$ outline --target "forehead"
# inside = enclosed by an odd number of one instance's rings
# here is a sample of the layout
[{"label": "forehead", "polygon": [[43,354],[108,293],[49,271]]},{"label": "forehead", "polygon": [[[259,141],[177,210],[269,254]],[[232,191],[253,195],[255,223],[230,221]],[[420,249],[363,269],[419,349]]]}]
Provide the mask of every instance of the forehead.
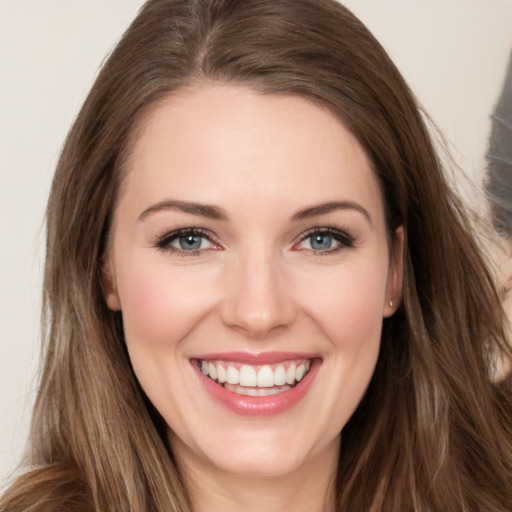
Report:
[{"label": "forehead", "polygon": [[350,131],[327,110],[299,96],[263,95],[244,87],[222,86],[210,86],[183,90],[161,102],[146,115],[137,133],[128,163],[125,191],[150,200],[162,200],[167,195],[183,199],[215,204],[221,197],[235,204],[238,197],[244,205],[248,195],[255,201],[270,202],[274,201],[305,204],[317,201],[348,199],[375,202],[381,207],[380,188],[367,155]]}]

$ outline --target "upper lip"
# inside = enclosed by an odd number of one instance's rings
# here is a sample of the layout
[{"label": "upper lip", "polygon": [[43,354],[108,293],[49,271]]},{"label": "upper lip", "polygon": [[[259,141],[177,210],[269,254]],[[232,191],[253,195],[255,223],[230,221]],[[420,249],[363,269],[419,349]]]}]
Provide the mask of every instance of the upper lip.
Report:
[{"label": "upper lip", "polygon": [[276,364],[284,361],[305,359],[309,360],[319,357],[318,354],[311,353],[297,352],[274,351],[254,353],[256,352],[242,351],[232,352],[210,353],[196,356],[194,359],[209,361],[229,361],[242,363],[252,365]]}]

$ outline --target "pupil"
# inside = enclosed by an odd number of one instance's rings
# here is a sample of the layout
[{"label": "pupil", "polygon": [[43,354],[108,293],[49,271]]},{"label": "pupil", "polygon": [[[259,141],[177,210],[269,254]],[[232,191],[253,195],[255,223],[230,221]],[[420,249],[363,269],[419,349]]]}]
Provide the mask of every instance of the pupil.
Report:
[{"label": "pupil", "polygon": [[329,235],[322,234],[318,234],[311,237],[311,245],[313,249],[328,249],[331,247],[332,243],[332,237]]},{"label": "pupil", "polygon": [[199,237],[195,235],[186,235],[188,236],[183,236],[179,238],[180,249],[181,248],[185,250],[192,250],[199,249],[201,245],[201,237]]}]

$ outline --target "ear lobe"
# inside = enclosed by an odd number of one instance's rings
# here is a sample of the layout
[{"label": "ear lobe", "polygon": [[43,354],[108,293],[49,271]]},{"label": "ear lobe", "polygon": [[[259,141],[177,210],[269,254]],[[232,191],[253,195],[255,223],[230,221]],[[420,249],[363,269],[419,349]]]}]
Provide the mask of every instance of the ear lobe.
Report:
[{"label": "ear lobe", "polygon": [[102,268],[102,273],[103,287],[105,296],[105,300],[108,308],[114,311],[121,311],[121,306],[118,294],[114,275],[112,271],[110,262],[105,262]]},{"label": "ear lobe", "polygon": [[388,274],[384,310],[383,316],[386,317],[392,316],[396,311],[401,303],[403,280],[403,266],[405,242],[405,228],[401,225],[395,232]]}]

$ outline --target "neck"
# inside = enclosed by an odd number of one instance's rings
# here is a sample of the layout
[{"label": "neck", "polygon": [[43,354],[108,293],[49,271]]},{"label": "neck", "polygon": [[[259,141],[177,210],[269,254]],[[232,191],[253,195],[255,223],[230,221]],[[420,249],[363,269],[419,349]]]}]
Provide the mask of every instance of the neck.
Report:
[{"label": "neck", "polygon": [[178,461],[192,505],[192,511],[197,512],[255,512],[329,512],[335,510],[334,501],[335,477],[338,463],[339,439],[334,446],[329,446],[324,451],[313,456],[301,467],[289,473],[274,475],[256,475],[236,474],[225,472],[203,460],[199,460],[189,453],[185,455],[183,451],[179,449]]}]

